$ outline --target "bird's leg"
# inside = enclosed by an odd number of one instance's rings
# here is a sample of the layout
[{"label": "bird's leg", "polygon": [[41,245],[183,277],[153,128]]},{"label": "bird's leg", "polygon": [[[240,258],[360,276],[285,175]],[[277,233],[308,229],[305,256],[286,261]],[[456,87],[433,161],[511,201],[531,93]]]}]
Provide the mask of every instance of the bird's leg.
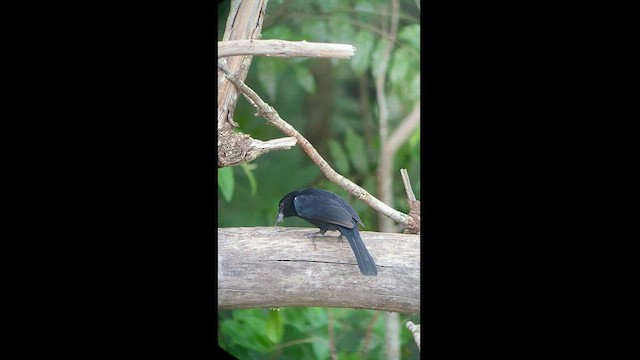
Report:
[{"label": "bird's leg", "polygon": [[307,234],[307,236],[312,238],[317,237],[319,237],[321,235],[325,235],[323,234],[327,231],[321,229],[317,232]]},{"label": "bird's leg", "polygon": [[327,231],[322,229],[318,232],[311,233],[306,235],[307,237],[311,238],[313,246],[314,246],[314,250],[318,250],[317,249],[315,242],[315,237],[319,237],[317,236],[322,235]]},{"label": "bird's leg", "polygon": [[[314,249],[317,249],[315,243],[315,238],[318,237],[323,237],[327,230],[320,229],[318,232],[310,233],[306,235],[307,237],[311,238],[314,245]],[[337,238],[340,243],[344,243],[344,238],[341,232]]]}]

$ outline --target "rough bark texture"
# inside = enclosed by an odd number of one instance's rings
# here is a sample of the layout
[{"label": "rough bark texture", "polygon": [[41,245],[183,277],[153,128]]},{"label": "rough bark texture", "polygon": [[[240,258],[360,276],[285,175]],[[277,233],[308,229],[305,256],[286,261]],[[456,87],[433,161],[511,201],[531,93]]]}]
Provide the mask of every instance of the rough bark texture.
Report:
[{"label": "rough bark texture", "polygon": [[[260,39],[262,27],[267,1],[265,0],[258,0],[256,1],[233,1],[231,7],[222,41],[254,39]],[[225,128],[232,129],[238,125],[233,121],[233,116],[237,102],[238,95],[238,91],[235,87],[224,75],[221,70],[218,70],[218,130]],[[229,69],[240,79],[244,81],[247,75],[253,56],[234,56],[226,58]]]},{"label": "rough bark texture", "polygon": [[415,314],[420,313],[420,241],[417,235],[372,232],[360,232],[363,240],[376,262],[379,271],[378,276],[363,276],[358,269],[353,253],[347,241],[341,243],[337,237],[338,232],[327,232],[324,237],[315,238],[317,250],[313,249],[311,239],[306,235],[318,231],[313,228],[248,227],[244,228],[218,228],[218,308],[222,310],[244,308],[272,308],[297,306],[312,307],[335,307],[379,310]]},{"label": "rough bark texture", "polygon": [[[239,93],[237,89],[225,76],[222,70],[218,69],[218,97],[217,101],[218,115],[217,123],[218,135],[218,167],[233,165],[246,161],[246,156],[251,150],[250,144],[252,139],[247,135],[236,133],[233,129],[239,125],[233,119],[234,112],[236,107]],[[261,35],[262,25],[267,4],[267,0],[249,1],[236,1],[232,3],[222,41],[254,39],[259,39]],[[232,56],[226,58],[227,66],[233,74],[244,81],[246,77],[252,60],[252,56]]]},{"label": "rough bark texture", "polygon": [[323,43],[300,41],[296,42],[274,39],[268,40],[242,40],[218,42],[218,57],[224,57],[238,55],[259,55],[279,57],[309,57],[349,59],[355,55],[356,49],[353,45],[348,44]]}]

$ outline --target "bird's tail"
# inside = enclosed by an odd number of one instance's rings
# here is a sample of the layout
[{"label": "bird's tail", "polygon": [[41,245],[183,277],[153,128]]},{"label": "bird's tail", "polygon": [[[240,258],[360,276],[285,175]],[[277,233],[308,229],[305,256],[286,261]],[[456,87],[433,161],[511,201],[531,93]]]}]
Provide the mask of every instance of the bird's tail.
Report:
[{"label": "bird's tail", "polygon": [[361,272],[366,276],[377,276],[377,269],[374,261],[362,239],[357,228],[357,224],[354,220],[354,227],[350,229],[342,227],[340,228],[342,235],[346,237],[355,255],[357,263]]}]

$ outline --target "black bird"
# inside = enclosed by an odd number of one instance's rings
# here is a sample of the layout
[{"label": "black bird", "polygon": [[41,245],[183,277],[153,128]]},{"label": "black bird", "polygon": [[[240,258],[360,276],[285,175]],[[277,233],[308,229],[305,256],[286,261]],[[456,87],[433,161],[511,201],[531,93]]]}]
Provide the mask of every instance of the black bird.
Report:
[{"label": "black bird", "polygon": [[279,204],[279,212],[276,221],[276,227],[285,217],[296,216],[320,228],[319,234],[323,234],[328,230],[338,230],[342,236],[346,237],[355,255],[360,271],[366,276],[377,276],[377,269],[375,263],[362,240],[358,231],[358,223],[364,226],[359,216],[348,203],[336,194],[324,190],[311,188],[312,189],[297,190],[289,193],[283,197]]}]

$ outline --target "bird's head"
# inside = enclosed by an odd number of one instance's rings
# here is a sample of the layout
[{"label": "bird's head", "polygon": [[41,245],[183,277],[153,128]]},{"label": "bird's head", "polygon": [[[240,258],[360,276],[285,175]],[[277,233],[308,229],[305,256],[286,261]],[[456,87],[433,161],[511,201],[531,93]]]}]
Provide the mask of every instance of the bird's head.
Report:
[{"label": "bird's head", "polygon": [[289,193],[282,198],[279,203],[279,207],[278,214],[275,225],[276,226],[281,222],[282,222],[284,218],[292,216],[298,216],[298,214],[293,203],[294,198],[302,192],[298,190]]}]

